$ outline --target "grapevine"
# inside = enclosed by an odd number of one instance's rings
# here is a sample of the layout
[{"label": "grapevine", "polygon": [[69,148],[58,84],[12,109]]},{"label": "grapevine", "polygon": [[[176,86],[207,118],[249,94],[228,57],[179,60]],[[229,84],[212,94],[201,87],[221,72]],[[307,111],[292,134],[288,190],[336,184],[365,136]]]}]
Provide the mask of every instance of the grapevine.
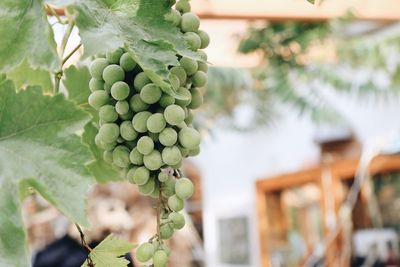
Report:
[{"label": "grapevine", "polygon": [[199,29],[200,19],[191,11],[189,0],[180,0],[166,16],[167,20],[180,29],[190,49],[198,54],[202,60],[197,61],[188,57],[178,55],[179,65],[169,67],[169,80],[171,85],[177,92],[177,96],[172,96],[154,83],[129,52],[124,47],[96,56],[90,66],[91,79],[89,87],[92,92],[87,100],[89,104],[98,111],[99,119],[98,123],[99,127],[95,140],[96,145],[104,150],[104,160],[118,170],[120,174],[130,182],[137,185],[143,195],[150,196],[158,200],[157,211],[157,230],[154,236],[137,248],[136,255],[137,260],[155,267],[166,266],[170,252],[164,241],[171,238],[175,230],[181,229],[185,224],[185,217],[181,212],[184,207],[184,201],[192,196],[195,187],[189,179],[181,176],[179,170],[185,157],[194,156],[200,152],[200,134],[192,125],[193,117],[192,110],[199,108],[203,101],[201,88],[207,83],[207,55],[201,49],[208,47],[209,39],[208,34]]}]

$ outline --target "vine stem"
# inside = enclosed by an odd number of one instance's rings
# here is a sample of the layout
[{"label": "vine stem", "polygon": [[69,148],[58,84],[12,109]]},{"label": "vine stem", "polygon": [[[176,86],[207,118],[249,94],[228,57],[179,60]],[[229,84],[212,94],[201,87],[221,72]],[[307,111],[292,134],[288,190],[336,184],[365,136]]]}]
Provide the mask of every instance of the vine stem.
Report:
[{"label": "vine stem", "polygon": [[88,266],[91,267],[95,267],[95,266],[91,258],[90,254],[92,251],[92,250],[85,240],[85,236],[81,228],[78,224],[75,223],[75,225],[80,235],[81,242],[82,246],[86,249],[88,254],[87,258]]},{"label": "vine stem", "polygon": [[59,50],[59,55],[61,59],[64,55],[65,49],[72,32],[73,28],[74,28],[75,24],[71,19],[68,23],[68,25],[62,40],[61,43]]},{"label": "vine stem", "polygon": [[159,196],[157,206],[157,232],[158,240],[161,241],[160,233],[161,221],[161,213],[162,197],[162,191],[160,187],[160,189]]},{"label": "vine stem", "polygon": [[80,43],[62,60],[62,66],[64,65],[75,52],[79,50],[79,49],[82,45],[82,43]]}]

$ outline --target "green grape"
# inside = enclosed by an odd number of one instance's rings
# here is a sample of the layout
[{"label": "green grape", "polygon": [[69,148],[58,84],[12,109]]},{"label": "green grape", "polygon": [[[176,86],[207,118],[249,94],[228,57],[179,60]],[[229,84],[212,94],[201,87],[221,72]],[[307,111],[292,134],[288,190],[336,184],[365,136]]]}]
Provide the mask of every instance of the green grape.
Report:
[{"label": "green grape", "polygon": [[182,57],[180,60],[180,64],[184,69],[187,75],[193,75],[198,69],[198,65],[197,61],[194,60],[187,57]]},{"label": "green grape", "polygon": [[134,115],[134,113],[130,110],[128,110],[128,112],[124,114],[120,114],[119,117],[120,119],[124,121],[128,120],[132,120],[132,119]]},{"label": "green grape", "polygon": [[109,99],[109,96],[107,92],[103,91],[94,91],[89,95],[88,102],[90,106],[97,110],[104,105],[108,103]]},{"label": "green grape", "polygon": [[104,81],[96,79],[97,78],[91,78],[89,82],[89,88],[92,92],[100,90],[103,90],[104,88],[104,83],[105,85]]},{"label": "green grape", "polygon": [[196,87],[202,87],[206,85],[207,81],[207,74],[205,72],[201,71],[197,71],[193,76],[192,79],[193,85]]},{"label": "green grape", "polygon": [[171,9],[165,16],[165,20],[171,22],[175,27],[179,26],[181,21],[181,17],[180,13],[176,10],[175,9]]},{"label": "green grape", "polygon": [[177,92],[177,93],[182,95],[184,96],[186,100],[178,99],[175,100],[176,104],[182,107],[184,107],[190,104],[191,100],[191,94],[189,90],[181,86]]},{"label": "green grape", "polygon": [[132,96],[129,102],[130,108],[135,112],[139,112],[144,111],[148,109],[149,105],[147,104],[141,99],[139,94],[136,94]]},{"label": "green grape", "polygon": [[138,134],[133,127],[132,122],[130,121],[123,121],[120,125],[120,134],[123,139],[127,141],[131,141],[135,140],[138,136]]},{"label": "green grape", "polygon": [[188,153],[188,155],[194,157],[192,156],[197,156],[200,152],[200,148],[199,146],[193,149],[190,149]]},{"label": "green grape", "polygon": [[126,179],[131,183],[135,184],[134,178],[134,174],[136,170],[139,167],[131,167],[128,171],[126,175]]},{"label": "green grape", "polygon": [[172,177],[170,175],[167,181],[163,182],[162,187],[162,193],[164,197],[170,197],[175,194],[175,179]]},{"label": "green grape", "polygon": [[173,169],[180,169],[182,166],[182,162],[181,160],[178,164],[171,166],[169,166]]},{"label": "green grape", "polygon": [[161,154],[158,150],[154,150],[149,153],[150,154],[144,155],[143,160],[145,167],[153,171],[159,169],[163,164]]},{"label": "green grape", "polygon": [[208,68],[209,68],[207,63],[199,61],[198,62],[198,71],[202,71],[206,73],[208,72]]},{"label": "green grape", "polygon": [[102,80],[102,77],[104,69],[109,65],[109,63],[106,59],[102,58],[98,58],[94,60],[93,60],[91,64],[90,63],[89,71],[92,77],[97,79],[98,80]]},{"label": "green grape", "polygon": [[136,67],[136,63],[132,57],[131,57],[129,53],[125,52],[121,57],[119,61],[120,66],[127,72],[131,71]]},{"label": "green grape", "polygon": [[162,92],[159,87],[152,83],[145,85],[140,92],[140,96],[143,101],[144,102],[148,104],[153,104],[155,103],[161,98]]},{"label": "green grape", "polygon": [[174,231],[172,227],[168,224],[165,224],[160,226],[160,235],[161,239],[170,239],[172,236]]},{"label": "green grape", "polygon": [[[186,115],[184,122],[187,124],[191,124],[193,121],[193,113],[189,110]],[[190,109],[190,104],[189,107]],[[193,102],[193,99],[192,100]]]},{"label": "green grape", "polygon": [[173,212],[169,214],[169,220],[171,220],[174,229],[181,229],[183,228],[185,224],[185,220],[184,216],[181,213]]},{"label": "green grape", "polygon": [[205,31],[199,30],[197,33],[199,36],[201,40],[201,44],[200,48],[203,49],[207,47],[208,47],[209,43],[210,43],[210,39],[208,34]]},{"label": "green grape", "polygon": [[179,78],[175,75],[174,74],[170,74],[169,76],[169,80],[172,87],[172,88],[176,89],[179,88],[180,84],[180,82]]},{"label": "green grape", "polygon": [[183,109],[179,106],[174,104],[167,107],[164,112],[164,116],[166,121],[167,122],[171,125],[177,125],[183,122],[185,117],[185,113]]},{"label": "green grape", "polygon": [[160,249],[166,252],[169,257],[171,253],[171,252],[170,248],[165,245],[166,244],[162,244],[159,246],[159,250]]},{"label": "green grape", "polygon": [[182,160],[182,156],[180,151],[178,147],[174,146],[170,147],[165,147],[162,151],[162,159],[165,164],[172,166],[177,164]]},{"label": "green grape", "polygon": [[150,197],[157,199],[160,197],[160,189],[159,185],[155,184],[154,190],[153,191],[150,195]]},{"label": "green grape", "polygon": [[121,101],[117,101],[117,103],[115,105],[115,109],[118,114],[121,115],[127,114],[129,111],[129,103],[127,101],[123,100]]},{"label": "green grape", "polygon": [[146,184],[150,177],[150,173],[148,169],[146,167],[142,166],[143,167],[138,167],[134,172],[133,176],[133,180],[136,184],[141,185],[142,185]]},{"label": "green grape", "polygon": [[104,161],[110,164],[114,163],[113,162],[113,160],[112,151],[104,151],[103,153],[103,157]]},{"label": "green grape", "polygon": [[180,149],[182,156],[182,157],[186,157],[188,155],[189,151],[189,149],[183,147],[179,145],[178,146],[179,150]]},{"label": "green grape", "polygon": [[118,119],[118,115],[116,111],[115,112],[115,107],[111,105],[103,105],[99,110],[99,117],[101,121],[107,123],[116,121]]},{"label": "green grape", "polygon": [[[182,199],[180,199],[177,195],[173,195],[168,198],[168,205],[171,210],[176,212],[181,211],[184,207],[184,203]],[[176,190],[176,185],[175,188]]]},{"label": "green grape", "polygon": [[154,251],[153,245],[149,243],[144,243],[139,246],[136,251],[136,258],[138,261],[143,263],[148,261],[153,257]]},{"label": "green grape", "polygon": [[172,128],[165,128],[159,135],[159,140],[162,145],[166,146],[170,146],[174,145],[177,141],[178,135],[176,131]]},{"label": "green grape", "polygon": [[166,107],[175,103],[175,98],[167,94],[162,94],[162,95],[159,101],[159,105],[164,108],[166,108]]},{"label": "green grape", "polygon": [[147,122],[148,118],[152,115],[150,112],[146,111],[142,111],[134,115],[132,122],[135,130],[140,133],[143,133],[147,131]]},{"label": "green grape", "polygon": [[144,195],[150,195],[155,189],[155,181],[151,176],[148,181],[143,185],[139,185],[139,192],[143,194]]},{"label": "green grape", "polygon": [[119,48],[114,51],[107,52],[106,54],[106,58],[110,63],[115,64],[119,63],[121,57],[124,52],[122,48]]},{"label": "green grape", "polygon": [[193,183],[187,178],[180,178],[182,179],[178,179],[175,184],[175,189],[176,195],[179,199],[183,199],[184,200],[189,198],[193,195],[194,189]]},{"label": "green grape", "polygon": [[188,107],[192,109],[196,109],[202,105],[203,103],[203,96],[201,92],[198,88],[192,88],[190,92],[191,92],[191,101]]},{"label": "green grape", "polygon": [[195,14],[191,12],[189,12],[184,14],[183,14],[181,18],[181,22],[180,26],[183,32],[197,32],[199,28],[200,24],[200,20],[198,16]]},{"label": "green grape", "polygon": [[117,144],[117,142],[116,141],[108,143],[102,141],[101,138],[102,138],[98,133],[95,137],[95,142],[97,146],[107,151],[110,151],[114,149]]},{"label": "green grape", "polygon": [[197,51],[197,53],[203,61],[207,61],[208,58],[206,53],[202,50],[198,50],[200,51]]},{"label": "green grape", "polygon": [[177,10],[182,13],[185,13],[190,12],[191,8],[190,3],[189,4],[188,0],[179,0],[176,4],[175,6],[176,10]]},{"label": "green grape", "polygon": [[113,86],[106,83],[104,83],[104,89],[109,95],[111,92],[111,86]]},{"label": "green grape", "polygon": [[148,118],[147,123],[147,129],[152,133],[159,133],[164,129],[166,125],[166,121],[162,113],[155,113],[157,114],[153,114]]},{"label": "green grape", "polygon": [[166,252],[162,250],[157,250],[154,254],[153,259],[153,263],[154,267],[165,267],[167,263],[168,259],[168,256]]},{"label": "green grape", "polygon": [[180,81],[180,85],[182,86],[185,85],[187,79],[187,75],[185,69],[183,67],[179,66],[175,66],[170,69],[170,71],[171,73],[177,76]]},{"label": "green grape", "polygon": [[180,143],[184,148],[193,149],[199,146],[200,142],[200,133],[193,128],[189,127],[185,127],[181,129],[178,134],[178,138]]},{"label": "green grape", "polygon": [[122,168],[124,167],[128,167],[130,163],[129,156],[129,150],[127,147],[123,146],[117,146],[113,151],[113,163],[117,166]]},{"label": "green grape", "polygon": [[192,51],[196,51],[200,48],[201,44],[201,41],[200,36],[193,32],[187,32],[184,34],[184,38],[187,43],[188,43],[189,47]]},{"label": "green grape", "polygon": [[111,94],[114,99],[119,100],[123,100],[129,96],[130,90],[129,85],[126,83],[122,81],[117,81],[119,82],[114,83],[111,88]]},{"label": "green grape", "polygon": [[158,180],[161,182],[165,182],[169,179],[169,175],[168,174],[164,172],[160,172],[158,175]]},{"label": "green grape", "polygon": [[135,164],[136,165],[143,165],[143,155],[139,152],[137,148],[135,147],[130,153],[130,159],[131,163]]},{"label": "green grape", "polygon": [[134,79],[134,87],[137,92],[140,92],[143,87],[148,84],[152,82],[151,81],[144,72],[141,72],[137,74]]},{"label": "green grape", "polygon": [[154,143],[152,139],[150,137],[146,136],[141,136],[143,137],[140,137],[137,143],[137,148],[140,153],[144,155],[148,155],[153,151],[154,147]]},{"label": "green grape", "polygon": [[106,83],[111,84],[113,84],[117,82],[118,81],[123,81],[125,77],[125,73],[123,69],[118,65],[113,64],[106,67],[103,72],[103,79]]},{"label": "green grape", "polygon": [[158,142],[158,135],[160,134],[156,133],[148,132],[148,136],[154,141],[152,142]]},{"label": "green grape", "polygon": [[100,136],[103,143],[110,143],[114,142],[118,139],[119,135],[119,128],[117,124],[113,123],[106,123],[102,125],[99,130],[99,136]]},{"label": "green grape", "polygon": [[160,242],[156,240],[153,240],[151,244],[153,245],[154,252],[155,251],[157,251],[160,246]]}]

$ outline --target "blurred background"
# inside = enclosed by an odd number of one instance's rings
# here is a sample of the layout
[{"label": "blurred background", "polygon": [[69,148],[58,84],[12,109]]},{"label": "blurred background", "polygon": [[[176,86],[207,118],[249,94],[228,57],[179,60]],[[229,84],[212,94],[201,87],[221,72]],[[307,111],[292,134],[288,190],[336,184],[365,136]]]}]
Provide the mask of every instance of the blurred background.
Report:
[{"label": "blurred background", "polygon": [[[195,183],[196,192],[187,205],[186,214],[189,222],[171,241],[172,255],[169,267],[193,267],[197,266],[220,267],[364,266],[400,266],[400,96],[400,0],[325,0],[313,4],[305,0],[191,0],[193,10],[202,20],[201,28],[210,34],[211,44],[206,50],[210,64],[208,85],[204,88],[205,104],[197,113],[195,123],[203,137],[200,155],[184,162],[183,173]],[[88,210],[93,227],[87,234],[89,242],[96,242],[108,233],[113,232],[134,242],[146,241],[155,230],[154,205],[153,200],[139,195],[135,187],[128,184],[114,183],[95,187],[90,193]],[[31,245],[36,254],[56,241],[66,237],[79,240],[78,235],[68,221],[37,195],[26,201],[25,210]],[[67,50],[79,44],[79,37],[75,32]],[[56,30],[56,40],[62,39],[65,28],[59,26]]]}]

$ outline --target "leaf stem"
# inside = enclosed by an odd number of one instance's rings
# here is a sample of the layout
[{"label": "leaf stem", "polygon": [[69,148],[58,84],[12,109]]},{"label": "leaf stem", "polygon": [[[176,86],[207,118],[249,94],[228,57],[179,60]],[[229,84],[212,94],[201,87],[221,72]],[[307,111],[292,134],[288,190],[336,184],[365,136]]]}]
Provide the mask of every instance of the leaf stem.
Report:
[{"label": "leaf stem", "polygon": [[162,197],[162,191],[160,187],[160,189],[159,196],[157,206],[157,232],[158,240],[161,241],[160,231],[161,223],[161,213]]},{"label": "leaf stem", "polygon": [[73,54],[78,50],[79,50],[79,49],[82,45],[82,43],[78,44],[63,60],[62,61],[62,66],[66,63]]},{"label": "leaf stem", "polygon": [[70,20],[68,23],[68,25],[65,33],[64,34],[63,39],[62,39],[59,51],[59,55],[61,59],[64,55],[65,49],[68,42],[70,36],[75,25],[74,21]]},{"label": "leaf stem", "polygon": [[93,267],[95,266],[91,258],[90,254],[92,251],[92,250],[85,240],[85,236],[80,226],[76,223],[75,224],[75,225],[80,235],[81,243],[82,246],[87,250],[88,254],[87,259],[87,263],[89,267]]}]

